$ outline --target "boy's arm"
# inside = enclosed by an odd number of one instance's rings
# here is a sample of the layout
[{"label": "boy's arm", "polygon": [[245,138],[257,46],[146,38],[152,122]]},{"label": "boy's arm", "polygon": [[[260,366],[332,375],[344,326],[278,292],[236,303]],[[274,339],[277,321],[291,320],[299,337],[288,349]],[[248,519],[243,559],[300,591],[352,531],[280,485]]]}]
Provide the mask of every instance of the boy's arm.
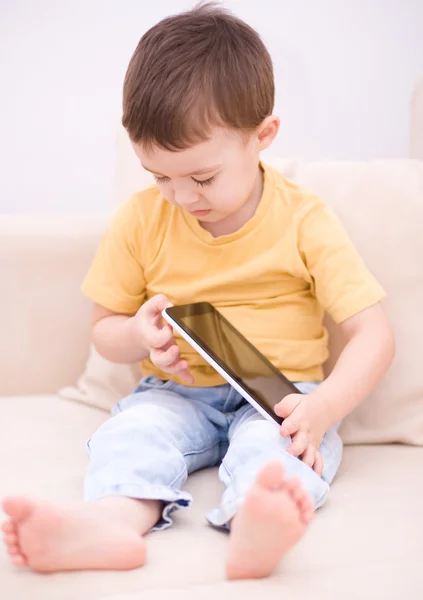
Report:
[{"label": "boy's arm", "polygon": [[149,354],[149,350],[140,338],[136,342],[134,338],[133,323],[134,316],[121,314],[116,313],[98,304],[94,305],[92,320],[92,340],[99,354],[108,360],[117,363],[134,363],[143,361]]},{"label": "boy's arm", "polygon": [[313,200],[299,222],[297,243],[300,257],[307,273],[304,277],[310,284],[310,289],[319,303],[341,327],[347,342],[330,377],[308,395],[293,394],[283,399],[275,408],[276,413],[285,419],[281,427],[281,434],[285,436],[292,435],[292,446],[287,450],[320,473],[322,465],[318,449],[327,430],[357,407],[375,386],[391,363],[394,353],[394,343],[392,331],[380,303],[386,293],[367,268],[336,215],[318,199]]},{"label": "boy's arm", "polygon": [[195,381],[188,370],[188,362],[181,359],[180,352],[174,337],[172,328],[168,325],[162,323],[162,310],[172,305],[163,294],[159,294],[147,300],[134,315],[128,315],[116,313],[98,304],[94,306],[92,330],[92,340],[99,354],[110,361],[120,363],[135,363],[143,360],[148,357],[160,369],[165,373],[174,375],[191,384]]},{"label": "boy's arm", "polygon": [[313,400],[321,407],[327,429],[351,413],[369,394],[374,388],[387,370],[393,359],[395,351],[395,345],[393,332],[381,304],[379,303],[349,318],[339,325],[345,337],[347,342],[331,374],[312,394]]},{"label": "boy's arm", "polygon": [[[284,419],[280,433],[285,437],[291,434],[293,442],[288,452],[296,456],[303,456],[303,460],[312,467],[318,458],[318,448],[327,430],[346,416],[360,404],[373,389],[387,370],[394,357],[395,346],[393,333],[380,302],[345,320],[340,326],[346,338],[347,342],[331,374],[324,382],[308,395],[292,394],[283,399],[275,408],[275,412]],[[316,470],[321,471],[321,464]]]}]

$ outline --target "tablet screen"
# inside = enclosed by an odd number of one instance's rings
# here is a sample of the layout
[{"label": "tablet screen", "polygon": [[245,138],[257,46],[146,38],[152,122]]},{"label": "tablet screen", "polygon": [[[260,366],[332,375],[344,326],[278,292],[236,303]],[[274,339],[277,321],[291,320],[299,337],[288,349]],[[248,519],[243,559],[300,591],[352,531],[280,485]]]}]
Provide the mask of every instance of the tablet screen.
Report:
[{"label": "tablet screen", "polygon": [[299,392],[291,382],[287,379],[233,326],[215,309],[209,303],[201,303],[168,309],[169,313],[185,330],[218,364],[270,414],[275,418],[273,407],[286,395]]}]

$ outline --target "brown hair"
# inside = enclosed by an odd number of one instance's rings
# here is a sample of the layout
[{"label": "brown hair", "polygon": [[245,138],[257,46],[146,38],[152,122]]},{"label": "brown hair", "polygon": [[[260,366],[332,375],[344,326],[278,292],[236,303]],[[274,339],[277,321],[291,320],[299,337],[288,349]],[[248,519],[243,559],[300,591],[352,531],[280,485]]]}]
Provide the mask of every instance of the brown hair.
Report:
[{"label": "brown hair", "polygon": [[184,13],[166,18],[150,29],[141,39],[130,61],[124,81],[122,122],[132,141],[151,148],[153,144],[168,150],[181,150],[208,139],[212,125],[226,126],[235,130],[251,130],[258,126],[266,116],[272,113],[274,101],[274,82],[271,58],[259,35],[247,24],[213,2],[209,2]]}]

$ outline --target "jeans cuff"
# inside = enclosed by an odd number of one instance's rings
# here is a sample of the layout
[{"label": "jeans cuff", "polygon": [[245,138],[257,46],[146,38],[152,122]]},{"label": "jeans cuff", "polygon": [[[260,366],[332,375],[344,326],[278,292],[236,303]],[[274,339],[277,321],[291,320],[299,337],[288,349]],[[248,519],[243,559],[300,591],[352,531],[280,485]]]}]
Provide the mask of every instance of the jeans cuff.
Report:
[{"label": "jeans cuff", "polygon": [[176,491],[166,486],[159,485],[119,484],[104,489],[94,494],[86,495],[85,501],[90,502],[96,501],[106,497],[115,496],[121,496],[141,500],[155,500],[163,502],[164,505],[161,517],[151,531],[163,529],[170,527],[173,522],[170,514],[179,508],[185,508],[190,506],[192,502],[192,497],[189,493],[182,491]]},{"label": "jeans cuff", "polygon": [[206,518],[209,524],[213,527],[230,531],[230,523],[232,519],[238,511],[243,501],[243,498],[234,498],[230,500],[223,503],[218,507],[211,510],[207,513]]},{"label": "jeans cuff", "polygon": [[330,488],[328,484],[326,484],[326,488],[323,492],[319,499],[315,502],[314,509],[315,510],[316,510],[323,506],[325,503],[328,497],[330,490]]},{"label": "jeans cuff", "polygon": [[192,502],[191,498],[189,500],[182,498],[180,498],[174,501],[165,503],[163,509],[161,517],[154,527],[150,530],[153,531],[163,530],[169,528],[173,524],[173,520],[170,516],[174,511],[180,508],[186,508],[190,506]]},{"label": "jeans cuff", "polygon": [[[243,502],[243,497],[233,497],[224,502],[218,507],[211,510],[207,513],[206,518],[209,523],[213,527],[230,531],[230,523],[232,519],[236,514],[240,508]],[[327,483],[323,492],[320,497],[315,503],[313,509],[316,510],[322,506],[326,502],[329,492],[329,486]]]}]

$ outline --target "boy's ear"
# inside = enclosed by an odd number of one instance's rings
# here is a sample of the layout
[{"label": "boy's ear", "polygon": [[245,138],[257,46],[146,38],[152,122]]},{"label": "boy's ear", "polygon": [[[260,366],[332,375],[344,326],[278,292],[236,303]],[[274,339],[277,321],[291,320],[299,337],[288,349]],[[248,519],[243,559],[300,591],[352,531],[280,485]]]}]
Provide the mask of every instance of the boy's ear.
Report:
[{"label": "boy's ear", "polygon": [[259,144],[259,149],[260,151],[264,150],[268,148],[275,138],[277,134],[279,129],[280,121],[279,117],[272,115],[267,116],[258,127],[256,131]]}]

